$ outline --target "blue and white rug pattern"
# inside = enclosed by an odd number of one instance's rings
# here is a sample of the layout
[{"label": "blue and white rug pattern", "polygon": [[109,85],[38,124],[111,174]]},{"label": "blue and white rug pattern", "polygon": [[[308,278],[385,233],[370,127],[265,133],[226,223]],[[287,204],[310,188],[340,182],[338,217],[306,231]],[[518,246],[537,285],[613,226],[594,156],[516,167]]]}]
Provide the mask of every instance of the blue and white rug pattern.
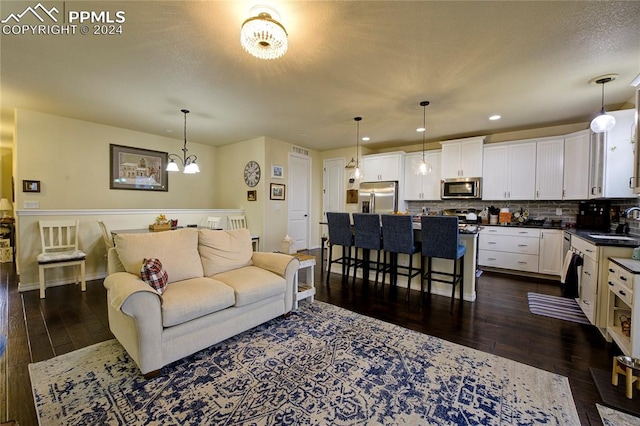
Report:
[{"label": "blue and white rug pattern", "polygon": [[115,339],[29,366],[38,417],[41,425],[77,424],[144,425],[326,425],[352,425],[356,424],[431,425],[578,425],[579,421],[567,378],[503,358],[412,331],[317,301],[312,304],[304,304],[287,319],[279,318],[163,368],[161,376],[147,381],[141,376],[135,364]]},{"label": "blue and white rug pattern", "polygon": [[603,426],[636,426],[640,424],[640,418],[614,409],[600,404],[596,404],[596,406],[603,422]]}]

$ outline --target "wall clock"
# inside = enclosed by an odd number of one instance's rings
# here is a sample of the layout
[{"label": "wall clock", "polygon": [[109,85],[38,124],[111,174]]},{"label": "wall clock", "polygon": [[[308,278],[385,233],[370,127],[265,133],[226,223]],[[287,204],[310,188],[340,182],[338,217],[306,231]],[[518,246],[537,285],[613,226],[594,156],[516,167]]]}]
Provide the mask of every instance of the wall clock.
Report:
[{"label": "wall clock", "polygon": [[244,180],[246,184],[250,187],[254,187],[260,182],[261,173],[259,164],[255,161],[249,161],[246,165],[244,169]]}]

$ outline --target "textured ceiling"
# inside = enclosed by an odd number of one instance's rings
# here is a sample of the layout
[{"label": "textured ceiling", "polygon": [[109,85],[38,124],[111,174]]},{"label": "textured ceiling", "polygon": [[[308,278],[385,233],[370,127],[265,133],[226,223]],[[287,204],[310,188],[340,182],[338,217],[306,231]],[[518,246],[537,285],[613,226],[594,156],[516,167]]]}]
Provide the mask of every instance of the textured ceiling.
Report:
[{"label": "textured ceiling", "polygon": [[[3,108],[24,108],[181,139],[184,107],[192,111],[188,119],[188,140],[201,144],[220,145],[266,136],[322,151],[355,144],[354,115],[364,116],[359,134],[371,137],[372,148],[420,141],[415,129],[422,123],[421,100],[427,100],[427,140],[435,140],[589,121],[600,108],[601,87],[588,84],[590,78],[614,72],[620,77],[605,87],[606,107],[616,109],[633,98],[630,83],[640,71],[640,1],[608,2],[475,2],[281,1],[265,2],[276,7],[289,34],[289,51],[282,59],[262,61],[246,54],[239,44],[239,29],[254,1],[195,1],[42,2],[71,10],[123,10],[126,14],[122,35],[2,35],[0,47],[0,95]],[[0,20],[38,1],[0,2]],[[502,114],[502,121],[488,121],[489,114]]]}]

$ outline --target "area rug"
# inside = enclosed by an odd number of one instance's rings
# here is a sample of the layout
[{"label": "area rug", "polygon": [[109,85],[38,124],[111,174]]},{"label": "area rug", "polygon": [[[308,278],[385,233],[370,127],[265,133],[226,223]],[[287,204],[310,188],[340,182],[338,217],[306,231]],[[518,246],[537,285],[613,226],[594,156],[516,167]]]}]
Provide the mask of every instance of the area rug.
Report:
[{"label": "area rug", "polygon": [[625,377],[620,374],[618,387],[612,384],[612,377],[611,370],[607,371],[591,367],[590,372],[599,394],[603,403],[610,407],[640,418],[640,403],[638,402],[640,398],[640,391],[633,386],[633,399],[627,399],[625,391]]},{"label": "area rug", "polygon": [[596,405],[604,426],[636,426],[640,424],[640,418],[613,409],[599,404]]},{"label": "area rug", "polygon": [[577,303],[574,299],[529,292],[527,293],[529,308],[532,313],[538,315],[585,324],[591,324]]},{"label": "area rug", "polygon": [[79,424],[142,425],[270,425],[276,424],[343,425],[365,424],[408,425],[426,424],[435,425],[578,425],[579,420],[567,378],[562,376],[406,329],[317,301],[303,306],[288,318],[279,318],[163,368],[160,376],[147,382],[116,340],[105,342],[29,366],[37,415],[41,425]]}]

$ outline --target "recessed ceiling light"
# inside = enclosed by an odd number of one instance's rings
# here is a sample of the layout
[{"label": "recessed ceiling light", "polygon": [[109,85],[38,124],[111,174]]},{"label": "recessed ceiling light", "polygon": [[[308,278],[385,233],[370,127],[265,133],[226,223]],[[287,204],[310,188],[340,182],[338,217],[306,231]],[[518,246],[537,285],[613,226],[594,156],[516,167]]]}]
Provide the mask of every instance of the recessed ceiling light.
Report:
[{"label": "recessed ceiling light", "polygon": [[361,140],[365,141],[369,141],[370,139],[370,137],[365,137],[367,136],[361,138],[363,139]]},{"label": "recessed ceiling light", "polygon": [[494,114],[496,115],[491,115],[488,119],[493,121],[501,119],[501,115]]},{"label": "recessed ceiling light", "polygon": [[426,128],[422,127],[420,127],[415,130],[418,132],[425,132],[426,130]]}]

